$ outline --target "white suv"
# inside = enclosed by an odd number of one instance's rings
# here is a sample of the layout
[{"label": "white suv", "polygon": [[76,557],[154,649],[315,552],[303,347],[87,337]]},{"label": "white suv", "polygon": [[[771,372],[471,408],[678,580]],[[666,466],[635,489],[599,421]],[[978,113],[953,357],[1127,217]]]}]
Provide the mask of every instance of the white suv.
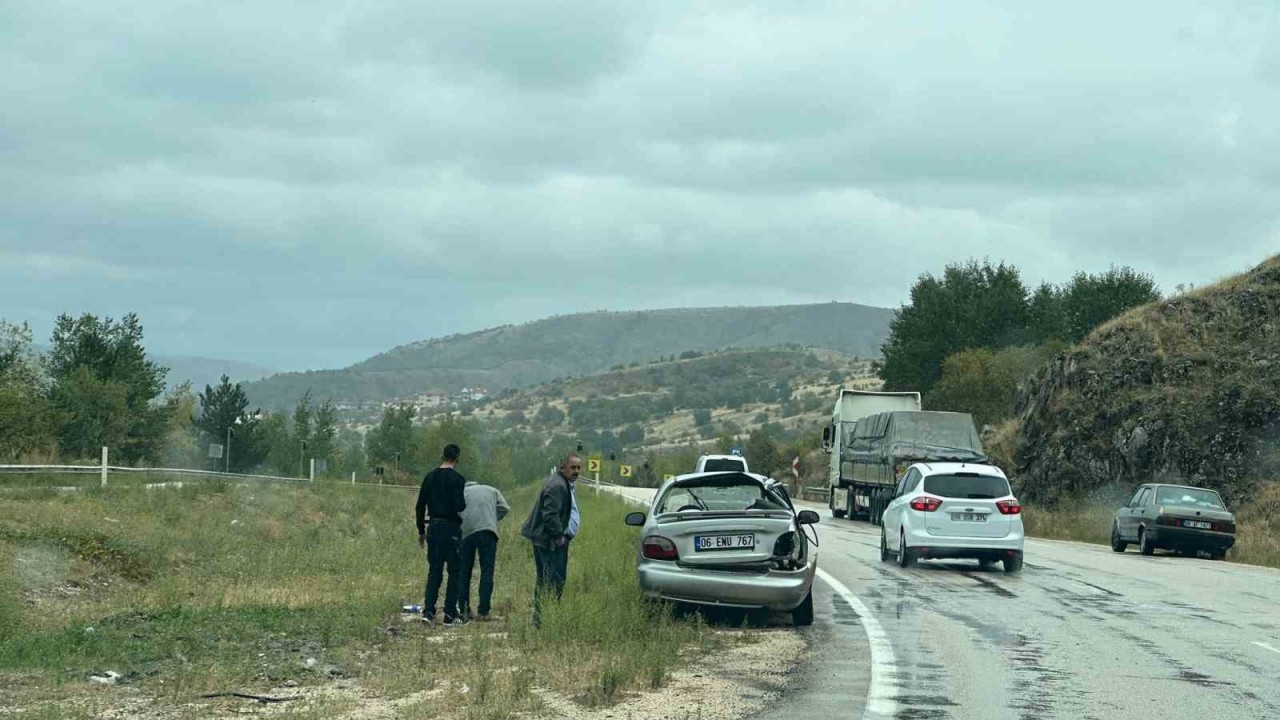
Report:
[{"label": "white suv", "polygon": [[893,498],[888,504],[882,516],[881,561],[887,561],[895,555],[901,567],[909,567],[918,559],[965,558],[977,559],[983,567],[1000,559],[1007,573],[1017,572],[1022,568],[1024,535],[1020,504],[1012,494],[1008,480],[1000,469],[993,466],[962,463],[919,463],[910,466],[899,481]]}]

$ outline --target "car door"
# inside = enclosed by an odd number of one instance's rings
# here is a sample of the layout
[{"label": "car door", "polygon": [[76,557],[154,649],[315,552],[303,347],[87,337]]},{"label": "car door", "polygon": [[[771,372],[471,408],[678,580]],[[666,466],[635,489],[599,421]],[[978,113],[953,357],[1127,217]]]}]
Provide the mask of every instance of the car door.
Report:
[{"label": "car door", "polygon": [[1147,498],[1152,495],[1152,489],[1146,485],[1139,489],[1127,510],[1125,526],[1121,530],[1126,540],[1136,541],[1140,524],[1142,520],[1143,506]]},{"label": "car door", "polygon": [[918,479],[919,471],[913,468],[906,473],[900,480],[895,490],[894,496],[885,509],[882,519],[887,545],[892,548],[897,549],[901,530],[903,508],[906,502],[907,488],[911,487],[914,479]]},{"label": "car door", "polygon": [[1133,513],[1141,496],[1145,486],[1139,486],[1132,497],[1122,506],[1116,510],[1115,522],[1121,538],[1127,540],[1134,534]]},{"label": "car door", "polygon": [[1154,502],[1156,493],[1154,487],[1147,487],[1139,499],[1138,505],[1135,509],[1133,520],[1133,539],[1137,540],[1140,527],[1153,524],[1156,516]]}]

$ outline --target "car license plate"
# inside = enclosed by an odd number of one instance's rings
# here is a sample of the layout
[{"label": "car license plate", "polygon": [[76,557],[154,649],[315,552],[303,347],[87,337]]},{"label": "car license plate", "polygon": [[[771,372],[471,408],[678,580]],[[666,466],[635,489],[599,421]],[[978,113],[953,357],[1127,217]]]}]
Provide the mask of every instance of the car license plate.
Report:
[{"label": "car license plate", "polygon": [[754,534],[737,534],[733,535],[723,535],[695,536],[695,551],[740,550],[740,549],[753,550],[755,545],[755,539]]},{"label": "car license plate", "polygon": [[952,520],[955,522],[987,522],[987,515],[982,513],[951,513]]},{"label": "car license plate", "polygon": [[1212,529],[1212,523],[1210,522],[1190,520],[1183,520],[1183,526],[1188,527],[1202,529]]}]

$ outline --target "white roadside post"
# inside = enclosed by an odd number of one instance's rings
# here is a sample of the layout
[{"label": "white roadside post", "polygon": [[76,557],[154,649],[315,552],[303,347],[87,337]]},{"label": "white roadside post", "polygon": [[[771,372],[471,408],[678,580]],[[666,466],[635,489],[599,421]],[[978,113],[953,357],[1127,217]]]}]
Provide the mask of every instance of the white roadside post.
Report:
[{"label": "white roadside post", "polygon": [[356,484],[356,472],[352,470],[351,477],[351,482],[352,484]]},{"label": "white roadside post", "polygon": [[315,458],[310,458],[309,479],[310,482],[314,483],[315,479]]},{"label": "white roadside post", "polygon": [[108,461],[109,453],[107,445],[102,447],[101,464],[101,487],[106,487],[108,482]]}]

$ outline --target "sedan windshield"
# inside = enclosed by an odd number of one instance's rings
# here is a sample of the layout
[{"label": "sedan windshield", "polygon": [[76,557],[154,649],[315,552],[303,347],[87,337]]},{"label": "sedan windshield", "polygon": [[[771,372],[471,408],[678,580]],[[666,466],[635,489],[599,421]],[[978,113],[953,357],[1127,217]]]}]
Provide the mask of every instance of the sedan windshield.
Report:
[{"label": "sedan windshield", "polygon": [[1161,487],[1157,491],[1156,505],[1163,505],[1198,508],[1225,509],[1220,498],[1215,491],[1195,488]]},{"label": "sedan windshield", "polygon": [[1002,477],[977,474],[955,474],[953,475],[939,475],[927,476],[924,481],[924,492],[944,498],[983,499],[992,499],[1011,495],[1008,481]]},{"label": "sedan windshield", "polygon": [[751,509],[768,510],[780,510],[788,508],[770,495],[759,483],[746,479],[734,482],[720,482],[704,485],[681,485],[671,487],[658,505],[657,513],[678,512],[682,510],[717,511],[738,511]]}]

